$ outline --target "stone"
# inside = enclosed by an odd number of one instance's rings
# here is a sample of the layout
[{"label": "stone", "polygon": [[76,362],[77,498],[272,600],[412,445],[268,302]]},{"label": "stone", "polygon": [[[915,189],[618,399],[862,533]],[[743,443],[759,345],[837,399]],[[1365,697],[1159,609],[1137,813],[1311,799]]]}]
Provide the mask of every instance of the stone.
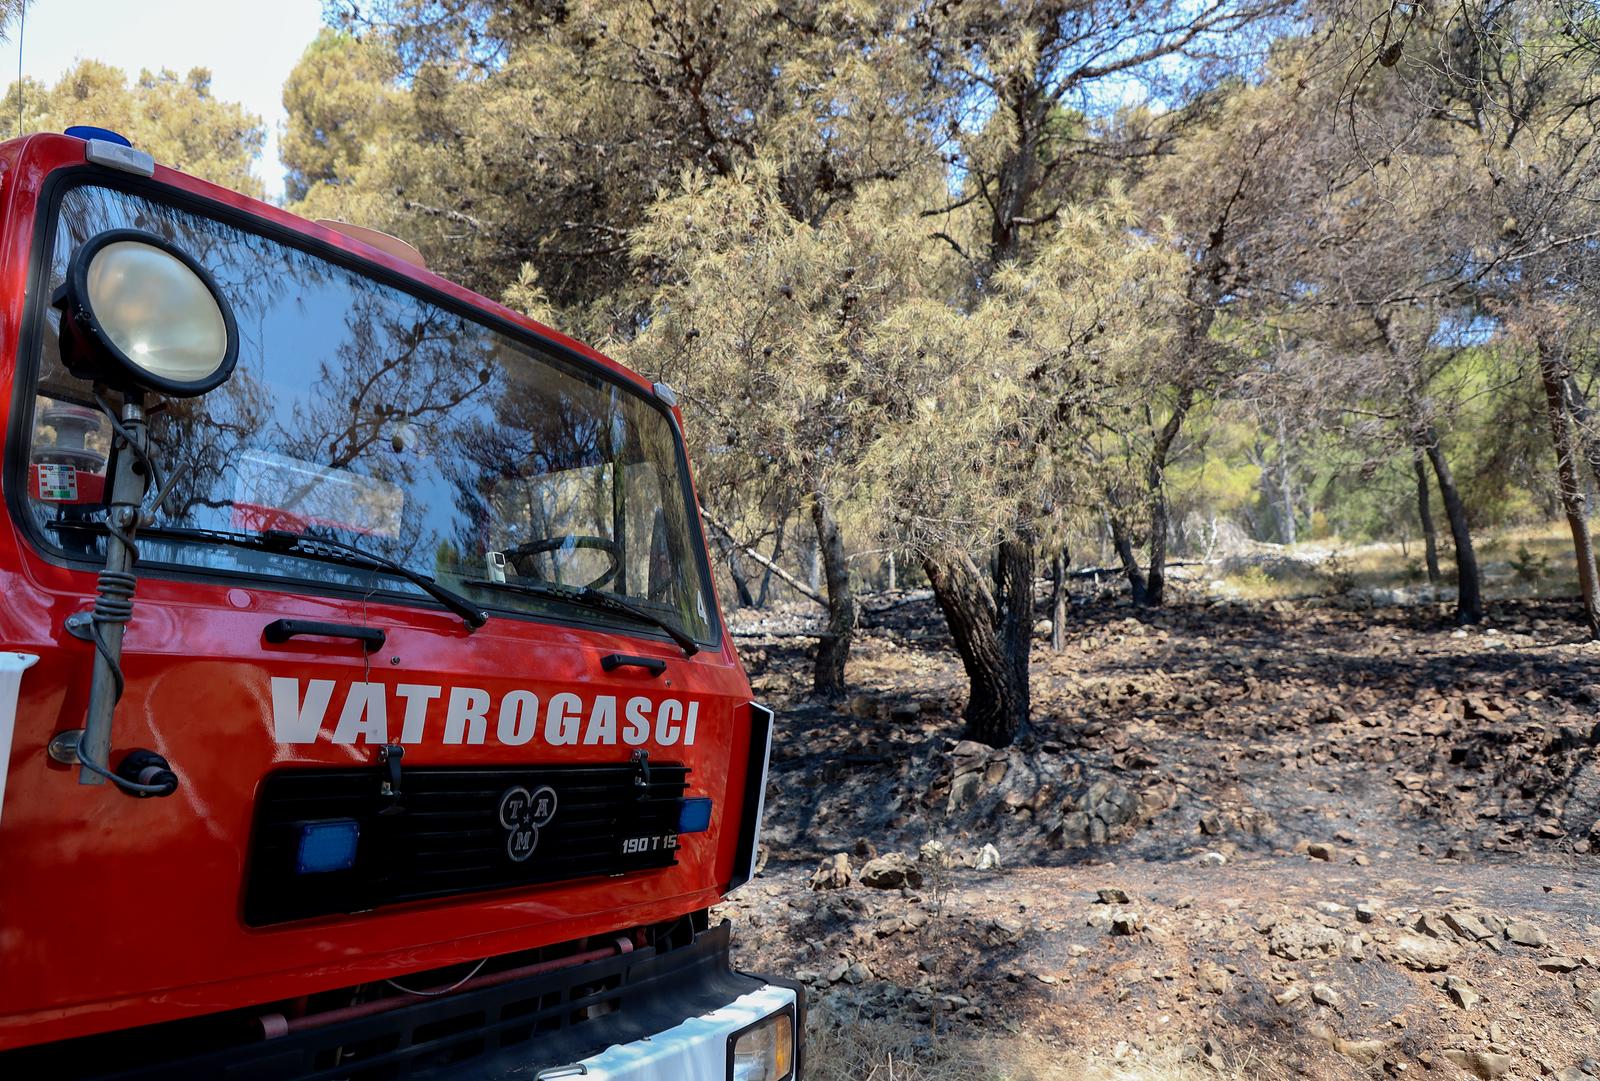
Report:
[{"label": "stone", "polygon": [[948,852],[946,847],[942,842],[935,840],[929,840],[920,845],[918,857],[919,861],[937,866],[945,865],[948,861]]},{"label": "stone", "polygon": [[1544,932],[1538,927],[1525,921],[1515,921],[1506,925],[1504,933],[1506,939],[1516,944],[1528,947],[1542,947],[1548,943],[1548,939]]},{"label": "stone", "polygon": [[1307,846],[1307,855],[1312,859],[1329,862],[1335,861],[1337,857],[1337,849],[1334,845],[1323,842],[1314,842]]},{"label": "stone", "polygon": [[1302,997],[1303,991],[1299,985],[1291,985],[1282,991],[1273,995],[1274,1001],[1281,1006],[1288,1006]]},{"label": "stone", "polygon": [[1403,965],[1416,971],[1443,971],[1455,958],[1459,948],[1453,944],[1419,935],[1405,934],[1399,936],[1391,948],[1396,961]]},{"label": "stone", "polygon": [[841,852],[824,861],[811,877],[810,888],[814,890],[825,890],[842,889],[848,887],[852,878],[852,869],[848,855]]},{"label": "stone", "polygon": [[879,889],[896,889],[904,887],[919,888],[923,883],[923,873],[910,858],[901,853],[890,853],[869,861],[862,867],[859,878],[863,885]]},{"label": "stone", "polygon": [[1493,933],[1481,920],[1470,914],[1458,912],[1446,912],[1443,917],[1444,923],[1457,935],[1469,941],[1478,941],[1493,937]]},{"label": "stone", "polygon": [[1446,921],[1435,915],[1424,914],[1414,923],[1413,928],[1429,937],[1445,941],[1455,941],[1455,933],[1449,927]]},{"label": "stone", "polygon": [[1448,1049],[1442,1052],[1443,1057],[1457,1066],[1473,1074],[1484,1081],[1495,1081],[1509,1073],[1512,1066],[1512,1059],[1510,1055],[1488,1051]]},{"label": "stone", "polygon": [[1205,961],[1196,967],[1196,981],[1202,989],[1215,994],[1224,994],[1230,991],[1233,985],[1233,976],[1221,965],[1211,961]]},{"label": "stone", "polygon": [[1311,957],[1339,955],[1345,938],[1338,930],[1307,921],[1280,922],[1273,926],[1269,934],[1268,948],[1270,953],[1288,960],[1296,961]]},{"label": "stone", "polygon": [[1001,855],[992,843],[986,843],[980,851],[974,864],[976,870],[996,870],[1001,868]]},{"label": "stone", "polygon": [[1557,955],[1540,959],[1537,963],[1537,967],[1545,971],[1560,973],[1573,972],[1581,966],[1581,962],[1575,958]]},{"label": "stone", "polygon": [[1312,998],[1315,1003],[1336,1010],[1340,1009],[1342,1005],[1342,998],[1334,989],[1325,984],[1315,984],[1312,989]]},{"label": "stone", "polygon": [[1595,1081],[1595,1076],[1576,1066],[1572,1066],[1553,1072],[1555,1081]]},{"label": "stone", "polygon": [[1357,919],[1360,923],[1369,924],[1375,921],[1378,915],[1378,911],[1377,907],[1370,903],[1358,903],[1355,910]]},{"label": "stone", "polygon": [[1111,923],[1111,933],[1120,936],[1130,936],[1138,934],[1143,928],[1143,919],[1137,912],[1120,912],[1113,915]]},{"label": "stone", "polygon": [[1460,1008],[1464,1010],[1472,1010],[1481,1000],[1481,995],[1465,980],[1452,976],[1445,980],[1445,990],[1453,1002]]},{"label": "stone", "polygon": [[1597,989],[1584,998],[1580,1000],[1580,1004],[1598,1021],[1600,1021],[1600,989]]},{"label": "stone", "polygon": [[1104,888],[1096,890],[1097,903],[1104,904],[1130,904],[1130,896],[1125,890],[1118,888]]}]

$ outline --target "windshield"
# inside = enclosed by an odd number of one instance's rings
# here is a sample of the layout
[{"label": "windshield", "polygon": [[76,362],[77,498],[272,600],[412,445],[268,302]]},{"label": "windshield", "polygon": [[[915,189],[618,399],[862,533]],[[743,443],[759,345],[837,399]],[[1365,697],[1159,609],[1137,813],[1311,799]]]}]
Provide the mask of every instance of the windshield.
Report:
[{"label": "windshield", "polygon": [[[241,340],[238,366],[226,385],[201,398],[161,401],[150,417],[154,457],[168,472],[183,467],[156,524],[239,533],[285,530],[344,541],[462,590],[484,605],[639,629],[627,616],[482,583],[541,583],[594,588],[633,601],[706,643],[713,639],[713,617],[675,434],[668,416],[637,391],[402,290],[266,237],[130,192],[86,184],[63,193],[52,239],[46,297],[60,285],[75,248],[105,229],[138,228],[175,242],[209,270],[234,308]],[[57,349],[58,312],[47,307],[34,402],[26,501],[47,543],[72,555],[99,557],[110,425],[93,406],[91,386],[64,371]],[[208,540],[141,536],[140,562],[420,595],[418,586],[382,572]]]}]

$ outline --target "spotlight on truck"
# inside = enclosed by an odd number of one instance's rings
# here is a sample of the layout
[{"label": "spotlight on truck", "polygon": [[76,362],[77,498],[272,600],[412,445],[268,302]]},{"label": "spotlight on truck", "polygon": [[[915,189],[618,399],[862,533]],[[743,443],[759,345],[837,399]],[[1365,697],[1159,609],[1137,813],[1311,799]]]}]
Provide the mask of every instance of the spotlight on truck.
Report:
[{"label": "spotlight on truck", "polygon": [[[149,453],[145,393],[194,398],[215,389],[229,378],[237,361],[239,342],[234,313],[209,274],[192,255],[159,236],[135,229],[112,229],[95,235],[77,249],[51,302],[61,313],[59,344],[62,362],[73,375],[94,383],[95,402],[111,422],[114,451],[111,484],[106,510],[106,560],[93,609],[68,618],[67,630],[96,647],[85,729],[60,733],[50,744],[51,757],[80,766],[80,784],[110,783],[137,797],[168,796],[178,789],[178,779],[164,756],[139,748],[127,754],[114,772],[109,765],[114,712],[125,682],[121,662],[123,635],[134,609],[138,530],[152,521],[145,499],[153,486],[159,506],[171,484],[161,484],[162,469]],[[121,393],[120,410],[101,396],[104,389]]]},{"label": "spotlight on truck", "polygon": [[68,268],[66,280],[51,300],[61,311],[61,356],[71,373],[129,394],[148,390],[175,397],[193,397],[214,390],[232,374],[240,347],[233,312],[206,270],[189,254],[158,236],[137,230],[119,229],[100,233],[78,248]]}]

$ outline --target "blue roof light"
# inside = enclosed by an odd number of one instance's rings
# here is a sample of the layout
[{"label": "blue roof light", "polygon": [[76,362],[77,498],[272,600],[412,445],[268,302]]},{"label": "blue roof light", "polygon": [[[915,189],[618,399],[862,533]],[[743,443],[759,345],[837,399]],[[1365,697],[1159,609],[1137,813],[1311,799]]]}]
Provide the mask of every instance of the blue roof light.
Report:
[{"label": "blue roof light", "polygon": [[132,148],[132,142],[120,133],[104,128],[87,125],[76,125],[66,128],[64,134],[86,140],[101,140]]}]

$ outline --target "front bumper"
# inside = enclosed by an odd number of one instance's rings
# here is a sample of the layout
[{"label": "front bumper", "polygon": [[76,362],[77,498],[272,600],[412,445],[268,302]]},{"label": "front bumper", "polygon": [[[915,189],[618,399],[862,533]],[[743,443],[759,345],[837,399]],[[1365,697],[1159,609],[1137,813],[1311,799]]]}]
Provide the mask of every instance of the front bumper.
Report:
[{"label": "front bumper", "polygon": [[[794,1015],[797,1042],[801,1038],[800,1019],[803,991],[769,984],[703,1016],[693,1017],[668,1030],[625,1045],[617,1045],[574,1064],[572,1072],[542,1071],[538,1076],[548,1081],[563,1077],[581,1077],[588,1081],[726,1081],[729,1077],[729,1042],[742,1031],[768,1017],[787,1011]],[[795,1070],[789,1079],[799,1078],[798,1046]]]},{"label": "front bumper", "polygon": [[[222,1040],[224,1018],[204,1018],[0,1052],[0,1078],[48,1077],[55,1081],[400,1081],[538,1081],[580,1077],[590,1081],[728,1081],[728,1037],[771,1013],[793,1009],[798,1043],[804,1026],[804,993],[798,984],[734,972],[729,963],[729,926],[724,924],[696,934],[692,942],[660,953],[648,948],[553,972],[419,1001],[373,1016],[344,1020],[270,1039]],[[795,1079],[801,1067],[797,1045]]]}]

